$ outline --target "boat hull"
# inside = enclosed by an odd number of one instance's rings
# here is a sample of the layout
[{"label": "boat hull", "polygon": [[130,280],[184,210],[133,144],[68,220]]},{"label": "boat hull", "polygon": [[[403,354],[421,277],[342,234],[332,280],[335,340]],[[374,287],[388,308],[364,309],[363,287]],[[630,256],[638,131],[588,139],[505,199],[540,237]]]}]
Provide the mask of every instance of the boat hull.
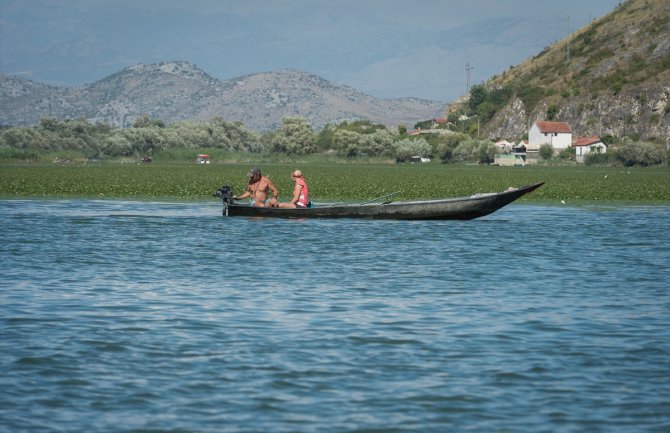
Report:
[{"label": "boat hull", "polygon": [[543,185],[542,182],[518,188],[512,188],[508,190],[496,193],[476,194],[469,196],[436,200],[408,201],[354,205],[319,205],[309,208],[299,208],[295,209],[267,207],[253,207],[249,205],[228,204],[224,201],[224,216],[270,217],[289,218],[357,218],[380,219],[421,220],[468,220],[484,216],[492,213]]}]

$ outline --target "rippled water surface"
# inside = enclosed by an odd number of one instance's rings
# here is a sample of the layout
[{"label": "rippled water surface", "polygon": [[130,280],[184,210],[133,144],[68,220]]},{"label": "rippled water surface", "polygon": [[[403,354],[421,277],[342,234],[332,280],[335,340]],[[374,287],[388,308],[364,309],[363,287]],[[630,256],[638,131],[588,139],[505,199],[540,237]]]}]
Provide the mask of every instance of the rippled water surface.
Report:
[{"label": "rippled water surface", "polygon": [[670,214],[669,207],[624,207],[582,208],[512,205],[480,220],[430,222],[221,218],[218,204],[105,201],[16,201],[0,201],[1,258],[0,293],[0,430],[8,432],[188,432],[670,432]]}]

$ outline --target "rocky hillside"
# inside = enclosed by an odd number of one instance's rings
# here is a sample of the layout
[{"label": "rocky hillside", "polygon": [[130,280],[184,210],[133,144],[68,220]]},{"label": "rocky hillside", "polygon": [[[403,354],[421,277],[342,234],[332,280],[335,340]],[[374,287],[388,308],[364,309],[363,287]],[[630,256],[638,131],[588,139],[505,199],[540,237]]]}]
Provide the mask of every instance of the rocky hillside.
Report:
[{"label": "rocky hillside", "polygon": [[75,87],[54,87],[14,77],[0,76],[0,125],[29,125],[37,123],[44,117],[62,119],[83,117],[92,121],[118,126],[129,126],[144,113],[168,123],[184,120],[208,120],[218,115],[229,121],[240,121],[250,129],[259,131],[274,129],[284,116],[302,116],[308,119],[316,130],[327,123],[353,119],[366,119],[389,126],[404,124],[411,127],[418,121],[443,115],[443,103],[412,98],[386,100],[372,97],[345,86],[338,86],[317,76],[295,70],[284,70],[250,75],[228,80],[215,79],[188,62],[167,62],[159,64],[131,66],[102,80],[87,85]]},{"label": "rocky hillside", "polygon": [[[530,124],[537,119],[568,121],[576,135],[594,135],[620,137],[626,136],[670,144],[670,3],[666,0],[629,0],[624,2],[610,14],[592,23],[544,50],[536,56],[488,81],[484,85],[493,92],[507,88],[509,92],[500,92],[510,96],[502,107],[482,127],[482,134],[491,138],[519,139],[527,132]],[[460,105],[455,103],[450,110],[458,110]]]}]

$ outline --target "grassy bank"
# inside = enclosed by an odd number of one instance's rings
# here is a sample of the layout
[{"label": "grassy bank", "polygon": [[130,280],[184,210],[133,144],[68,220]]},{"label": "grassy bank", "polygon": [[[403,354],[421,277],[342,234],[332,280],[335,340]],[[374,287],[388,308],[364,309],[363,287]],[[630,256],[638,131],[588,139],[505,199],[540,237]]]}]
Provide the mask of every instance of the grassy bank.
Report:
[{"label": "grassy bank", "polygon": [[[299,168],[305,173],[315,201],[350,201],[365,200],[398,191],[395,199],[433,198],[466,195],[478,192],[499,191],[511,186],[519,186],[541,181],[546,185],[521,200],[528,202],[563,202],[576,204],[587,202],[610,202],[646,204],[670,204],[670,172],[669,168],[611,168],[526,166],[522,167],[503,167],[430,164],[399,164],[304,162],[300,163],[268,162],[260,164],[264,174],[269,175],[280,189],[280,199],[288,200],[292,185],[288,174],[295,168]],[[146,164],[115,162],[59,165],[47,164],[4,164],[0,166],[0,196],[7,198],[118,198],[176,200],[210,200],[213,191],[224,184],[232,186],[237,193],[243,192],[250,163],[216,163],[200,166],[193,163],[163,161]]]}]

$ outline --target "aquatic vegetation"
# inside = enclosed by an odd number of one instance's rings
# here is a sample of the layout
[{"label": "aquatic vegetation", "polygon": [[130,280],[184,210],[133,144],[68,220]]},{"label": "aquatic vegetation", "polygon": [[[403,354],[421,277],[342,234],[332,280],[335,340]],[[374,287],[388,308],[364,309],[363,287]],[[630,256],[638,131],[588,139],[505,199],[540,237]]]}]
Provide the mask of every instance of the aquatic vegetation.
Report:
[{"label": "aquatic vegetation", "polygon": [[[589,202],[670,203],[670,170],[666,168],[617,168],[528,166],[524,167],[501,167],[446,164],[383,164],[269,163],[260,165],[264,174],[270,176],[281,191],[280,198],[288,199],[292,184],[289,174],[295,168],[300,168],[306,175],[314,201],[359,201],[397,192],[393,199],[436,198],[503,190],[510,186],[521,186],[544,180],[546,185],[520,200],[531,202]],[[0,171],[0,194],[4,197],[79,197],[194,200],[208,200],[215,189],[223,185],[230,185],[237,193],[245,189],[246,175],[250,164],[217,164],[201,165],[178,163],[127,164],[113,163],[89,163],[78,165],[5,165]]]}]

